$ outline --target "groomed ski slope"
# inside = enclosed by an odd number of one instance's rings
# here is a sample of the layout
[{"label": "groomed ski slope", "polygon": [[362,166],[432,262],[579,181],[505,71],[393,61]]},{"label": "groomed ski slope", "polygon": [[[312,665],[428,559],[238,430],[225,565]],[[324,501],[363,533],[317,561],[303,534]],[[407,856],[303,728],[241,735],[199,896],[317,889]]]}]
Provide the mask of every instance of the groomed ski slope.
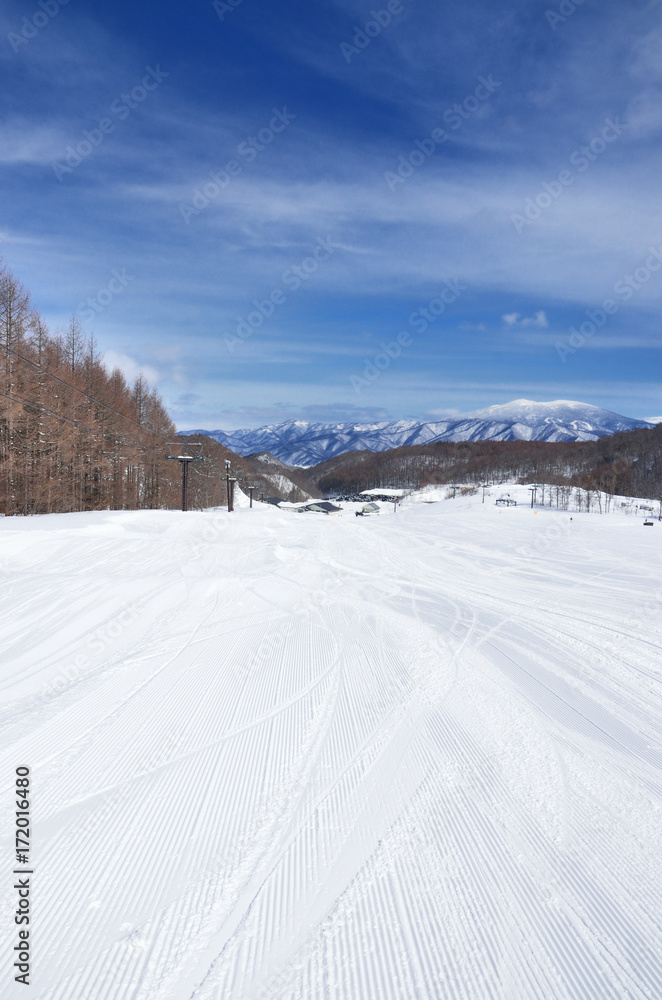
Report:
[{"label": "groomed ski slope", "polygon": [[114,512],[0,520],[2,631],[2,922],[3,995],[29,995],[13,981],[13,777],[19,764],[33,768],[33,1000],[423,1000],[636,1000],[662,997],[662,583],[660,579],[662,522],[644,528],[640,519],[495,507],[493,496],[406,505],[372,518],[283,513],[273,508],[208,512]]}]

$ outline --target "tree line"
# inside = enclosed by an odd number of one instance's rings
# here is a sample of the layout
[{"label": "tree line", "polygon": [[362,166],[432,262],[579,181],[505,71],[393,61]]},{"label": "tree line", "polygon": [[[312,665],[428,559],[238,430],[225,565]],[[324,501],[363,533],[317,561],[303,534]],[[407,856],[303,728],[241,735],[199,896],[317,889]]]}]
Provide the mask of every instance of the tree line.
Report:
[{"label": "tree line", "polygon": [[[30,294],[0,261],[0,515],[22,515],[108,509],[179,508],[181,501],[181,465],[168,459],[168,442],[184,446],[194,439],[179,435],[157,391],[151,388],[142,373],[130,385],[119,368],[107,371],[93,335],[86,335],[77,319],[72,317],[65,330],[52,334],[37,310],[32,307]],[[205,461],[190,465],[188,499],[191,510],[227,504],[225,461],[229,458],[240,488],[255,487],[256,495],[277,493],[293,501],[308,498],[306,479],[274,460],[242,459],[211,438],[195,438],[204,444]]]},{"label": "tree line", "polygon": [[74,316],[64,331],[52,334],[31,303],[30,294],[0,261],[0,471],[0,512],[9,515],[106,509],[146,508],[176,505],[179,469],[166,460],[166,440],[174,440],[175,428],[158,393],[149,386],[141,373],[130,386],[119,368],[107,372],[93,335],[87,336]]},{"label": "tree line", "polygon": [[542,482],[560,487],[573,487],[615,495],[648,497],[655,499],[662,497],[662,424],[654,427],[621,432],[590,442],[555,443],[534,441],[439,442],[420,446],[406,446],[382,452],[348,452],[306,471],[325,494],[353,494],[369,488],[418,488],[431,484],[519,481],[525,483]]}]

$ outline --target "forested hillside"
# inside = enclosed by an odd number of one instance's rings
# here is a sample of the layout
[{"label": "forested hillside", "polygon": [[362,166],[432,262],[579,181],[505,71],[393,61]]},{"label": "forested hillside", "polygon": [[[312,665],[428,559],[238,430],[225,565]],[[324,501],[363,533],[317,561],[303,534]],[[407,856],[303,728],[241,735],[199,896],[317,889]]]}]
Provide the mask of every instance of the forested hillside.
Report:
[{"label": "forested hillside", "polygon": [[587,489],[598,489],[611,494],[646,496],[656,499],[662,495],[662,424],[648,429],[637,429],[604,437],[592,442],[552,443],[536,441],[484,441],[451,443],[441,442],[428,445],[404,447],[378,453],[366,452],[347,453],[307,470],[323,492],[340,494],[378,487],[420,487],[432,483],[470,482],[515,480],[577,486]]},{"label": "forested hillside", "polygon": [[189,476],[189,504],[192,509],[202,509],[227,504],[226,470],[225,463],[228,459],[231,463],[230,473],[236,480],[238,488],[248,495],[249,486],[254,488],[254,498],[258,499],[260,495],[276,496],[289,501],[301,501],[307,499],[314,488],[302,470],[291,468],[273,459],[271,463],[253,456],[241,457],[214,439],[200,434],[179,434],[176,440],[184,444],[195,442],[202,443],[205,461],[191,464]]},{"label": "forested hillside", "polygon": [[165,460],[165,441],[173,438],[176,430],[158,394],[141,375],[129,386],[119,368],[109,373],[103,365],[93,335],[86,336],[74,317],[63,332],[51,333],[31,303],[29,292],[0,264],[0,514],[25,514],[99,509],[173,506],[176,502],[179,470]]},{"label": "forested hillside", "polygon": [[178,508],[181,501],[180,464],[168,461],[168,442],[203,441],[205,461],[191,465],[189,480],[189,508],[197,509],[226,503],[225,460],[229,459],[241,489],[253,485],[258,492],[298,500],[307,498],[305,477],[274,460],[242,459],[211,438],[178,436],[160,396],[140,374],[130,386],[120,370],[107,371],[93,335],[86,335],[73,316],[65,330],[51,333],[32,304],[28,290],[0,263],[0,514],[11,515],[105,509]]}]

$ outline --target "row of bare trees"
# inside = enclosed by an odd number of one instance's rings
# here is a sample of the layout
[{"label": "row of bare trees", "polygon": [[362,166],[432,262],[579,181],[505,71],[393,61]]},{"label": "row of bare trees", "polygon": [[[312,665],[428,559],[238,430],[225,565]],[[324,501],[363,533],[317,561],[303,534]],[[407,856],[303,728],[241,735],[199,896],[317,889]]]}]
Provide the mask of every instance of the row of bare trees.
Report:
[{"label": "row of bare trees", "polygon": [[38,313],[32,308],[29,293],[0,262],[0,513],[7,515],[88,510],[177,506],[179,469],[165,460],[166,440],[172,440],[176,430],[157,392],[151,389],[141,374],[130,386],[119,368],[109,373],[102,363],[94,337],[86,336],[74,317],[65,331],[52,336]]}]

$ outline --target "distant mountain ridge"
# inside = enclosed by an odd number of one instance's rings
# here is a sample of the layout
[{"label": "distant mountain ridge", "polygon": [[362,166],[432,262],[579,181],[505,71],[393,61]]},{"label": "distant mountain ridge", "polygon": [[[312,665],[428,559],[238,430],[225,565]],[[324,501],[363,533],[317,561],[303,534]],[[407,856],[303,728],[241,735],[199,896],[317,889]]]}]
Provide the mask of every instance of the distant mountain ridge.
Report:
[{"label": "distant mountain ridge", "polygon": [[544,403],[521,399],[434,422],[409,420],[369,423],[345,423],[325,424],[294,420],[253,429],[230,431],[198,429],[184,432],[189,435],[202,434],[215,439],[236,453],[244,456],[258,452],[267,452],[289,465],[310,467],[348,451],[382,451],[407,445],[419,445],[438,441],[531,440],[556,442],[589,441],[617,432],[653,426],[651,422],[627,417],[590,404],[561,400]]}]

